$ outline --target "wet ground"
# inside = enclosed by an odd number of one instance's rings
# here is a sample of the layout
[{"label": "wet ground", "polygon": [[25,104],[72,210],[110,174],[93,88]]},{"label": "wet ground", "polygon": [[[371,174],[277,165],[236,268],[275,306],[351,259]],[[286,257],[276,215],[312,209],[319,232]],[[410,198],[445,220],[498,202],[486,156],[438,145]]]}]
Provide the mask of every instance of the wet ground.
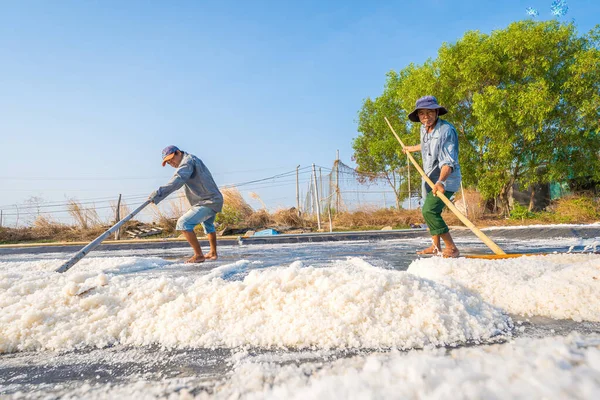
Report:
[{"label": "wet ground", "polygon": [[[39,398],[57,398],[72,389],[86,385],[115,385],[139,382],[158,382],[175,378],[194,378],[194,394],[202,392],[210,393],[218,382],[225,380],[232,367],[231,358],[238,352],[242,351],[254,357],[261,357],[281,365],[288,363],[302,364],[315,361],[327,363],[337,359],[383,350],[379,349],[311,351],[288,349],[233,349],[221,348],[163,349],[157,346],[143,347],[114,346],[101,349],[88,349],[66,352],[25,352],[0,355],[0,396]],[[163,267],[161,272],[173,276],[203,273],[215,267],[244,259],[262,261],[258,268],[286,265],[301,259],[305,265],[320,266],[333,260],[359,256],[378,268],[405,270],[416,257],[415,250],[427,246],[429,241],[419,238],[402,240],[354,241],[327,243],[227,246],[222,246],[219,261],[197,266],[183,266],[178,262],[189,254],[188,248],[154,249],[136,249],[95,252],[88,257],[139,256],[148,257],[159,257],[173,261],[177,267]],[[571,229],[570,234],[564,229],[549,236],[549,231],[521,230],[497,230],[491,234],[498,245],[510,252],[578,252],[595,250],[596,239],[600,238],[600,228],[593,230]],[[538,338],[556,335],[566,335],[573,331],[585,334],[600,334],[600,323],[553,319],[541,317],[524,317],[512,315],[515,324],[514,337]],[[458,245],[464,253],[490,253],[470,232],[460,231],[455,234]],[[70,255],[62,253],[20,254],[1,254],[0,261],[9,261],[47,259],[65,259]],[[142,270],[124,270],[119,273],[140,275],[158,272],[152,269]],[[242,272],[237,276],[235,271],[227,279],[242,279],[247,272]],[[498,343],[507,339],[499,336]]]}]

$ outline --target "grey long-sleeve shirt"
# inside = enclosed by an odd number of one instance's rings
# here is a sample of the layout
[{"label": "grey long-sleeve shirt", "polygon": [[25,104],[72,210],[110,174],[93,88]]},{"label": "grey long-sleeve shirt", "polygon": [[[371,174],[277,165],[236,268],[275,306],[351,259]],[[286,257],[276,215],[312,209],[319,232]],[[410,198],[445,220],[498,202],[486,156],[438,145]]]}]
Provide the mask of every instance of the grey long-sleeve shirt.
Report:
[{"label": "grey long-sleeve shirt", "polygon": [[[457,192],[460,188],[460,184],[462,176],[458,159],[459,145],[457,132],[452,124],[442,119],[438,119],[433,131],[427,134],[426,128],[422,126],[420,131],[421,145],[421,150],[423,161],[423,168],[425,173],[434,183],[438,181],[440,176],[442,166],[447,165],[452,168],[452,172],[446,180],[445,190],[453,192]],[[422,182],[423,198],[432,190],[423,178]]]},{"label": "grey long-sleeve shirt", "polygon": [[185,194],[191,206],[205,206],[210,208],[216,212],[221,212],[223,205],[223,197],[216,184],[209,170],[199,158],[184,151],[182,160],[170,181],[165,185],[160,187],[156,192],[154,203],[157,204],[163,200],[172,193],[184,186],[185,188]]}]

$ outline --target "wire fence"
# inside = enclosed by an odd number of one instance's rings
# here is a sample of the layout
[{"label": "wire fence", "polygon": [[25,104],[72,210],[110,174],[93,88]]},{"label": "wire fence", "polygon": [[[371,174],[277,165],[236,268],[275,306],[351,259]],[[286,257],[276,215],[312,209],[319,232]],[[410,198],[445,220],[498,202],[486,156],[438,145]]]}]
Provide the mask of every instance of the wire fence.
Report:
[{"label": "wire fence", "polygon": [[[389,178],[362,173],[336,159],[330,168],[316,165],[301,167],[263,178],[220,186],[224,189],[235,188],[241,191],[263,192],[269,192],[276,196],[259,200],[264,205],[263,200],[270,203],[284,204],[288,207],[297,207],[301,213],[315,214],[318,210],[322,213],[329,209],[348,211],[369,208],[387,208],[392,207],[417,208],[419,199],[415,197],[401,205],[397,199],[403,194],[399,189],[404,178],[400,173],[395,175],[396,182],[391,182]],[[94,219],[104,219],[107,223],[112,221],[116,210],[118,194],[112,196],[78,199],[69,199],[62,201],[45,201],[39,197],[33,197],[27,201],[19,204],[0,205],[0,227],[16,227],[31,226],[38,217],[66,224],[74,224],[73,207]],[[122,203],[124,207],[136,208],[147,199],[148,194],[122,194]],[[183,192],[177,192],[169,198],[176,201],[184,198]],[[121,217],[126,212],[121,208]]]},{"label": "wire fence", "polygon": [[336,159],[332,168],[316,167],[311,181],[308,185],[305,193],[303,207],[305,212],[313,214],[317,212],[317,203],[319,212],[324,213],[328,210],[349,211],[388,208],[403,208],[412,209],[420,206],[420,197],[415,193],[420,192],[420,188],[411,188],[408,184],[404,190],[400,189],[403,183],[407,183],[409,178],[406,169],[385,175],[377,175],[360,172]]}]

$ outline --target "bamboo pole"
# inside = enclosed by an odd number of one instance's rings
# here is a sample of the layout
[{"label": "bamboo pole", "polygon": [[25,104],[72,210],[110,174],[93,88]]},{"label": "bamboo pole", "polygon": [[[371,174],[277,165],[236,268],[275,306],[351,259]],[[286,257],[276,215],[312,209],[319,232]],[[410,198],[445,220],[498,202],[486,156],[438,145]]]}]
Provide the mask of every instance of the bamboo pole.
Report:
[{"label": "bamboo pole", "polygon": [[408,184],[408,192],[409,206],[409,210],[412,210],[412,200],[411,183],[410,168],[410,164],[408,156],[407,157],[407,164]]},{"label": "bamboo pole", "polygon": [[[502,249],[489,238],[461,213],[447,197],[443,193],[437,192],[436,196],[438,196],[453,213],[479,238],[497,255],[507,254]],[[435,185],[419,165],[409,151],[406,154],[417,170],[430,187],[433,188]],[[406,147],[399,137],[386,117],[384,117],[385,120],[395,137],[401,145],[403,149]]]},{"label": "bamboo pole", "polygon": [[297,215],[300,216],[301,215],[300,206],[299,178],[299,169],[300,165],[299,164],[296,168],[296,195],[297,211]]},{"label": "bamboo pole", "polygon": [[[119,222],[121,218],[120,217],[120,208],[122,195],[120,194],[119,193],[115,214],[115,224]],[[120,228],[115,231],[115,240],[120,240],[120,236],[121,230]]]},{"label": "bamboo pole", "polygon": [[340,199],[339,178],[339,165],[340,161],[339,154],[339,150],[337,150],[336,157],[336,163],[335,161],[336,168],[336,212],[340,212]]},{"label": "bamboo pole", "polygon": [[313,184],[314,192],[314,198],[316,209],[316,213],[318,225],[318,229],[321,230],[320,208],[319,199],[318,188],[315,163],[312,164],[313,175],[313,179],[314,185]]},{"label": "bamboo pole", "polygon": [[465,216],[468,217],[468,211],[467,206],[465,193],[462,181],[461,182],[461,188],[463,204],[465,212]]}]

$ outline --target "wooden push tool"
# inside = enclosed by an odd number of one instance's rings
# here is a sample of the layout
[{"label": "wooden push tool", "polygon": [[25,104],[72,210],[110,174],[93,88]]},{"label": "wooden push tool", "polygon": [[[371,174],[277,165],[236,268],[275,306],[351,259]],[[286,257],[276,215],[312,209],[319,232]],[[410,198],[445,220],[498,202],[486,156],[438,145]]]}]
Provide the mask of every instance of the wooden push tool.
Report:
[{"label": "wooden push tool", "polygon": [[56,270],[56,272],[62,273],[68,270],[86,255],[91,251],[100,245],[103,240],[104,240],[118,229],[125,223],[138,213],[144,208],[152,201],[147,200],[127,216],[113,226],[86,246],[65,263],[61,267]]},{"label": "wooden push tool", "polygon": [[[506,253],[496,244],[463,215],[443,193],[437,192],[436,194],[455,215],[479,238],[497,255],[505,255]],[[432,189],[435,185],[419,165],[414,158],[409,152],[406,152],[407,156],[420,174]],[[403,149],[406,147],[401,140],[386,117],[384,117],[385,120],[395,137],[401,145]]]}]

